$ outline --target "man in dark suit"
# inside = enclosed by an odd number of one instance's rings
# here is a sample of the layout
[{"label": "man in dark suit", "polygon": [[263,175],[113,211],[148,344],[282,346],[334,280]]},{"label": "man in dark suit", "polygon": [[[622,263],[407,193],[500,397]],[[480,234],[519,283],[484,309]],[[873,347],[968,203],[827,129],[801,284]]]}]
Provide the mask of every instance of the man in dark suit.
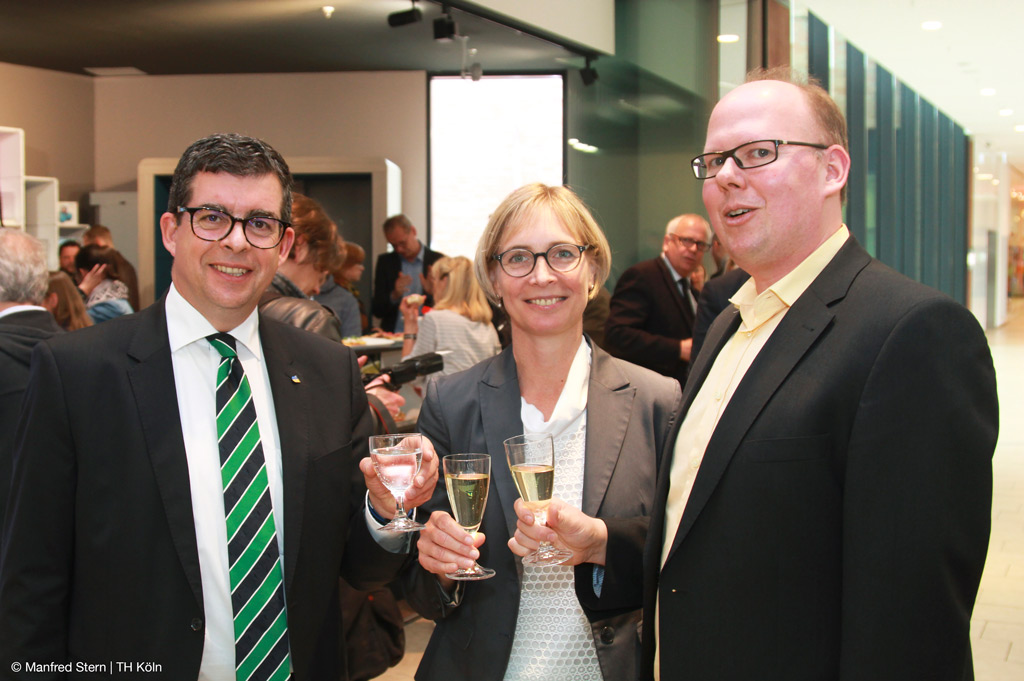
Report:
[{"label": "man in dark suit", "polygon": [[[131,674],[171,679],[339,679],[338,577],[366,586],[387,581],[403,561],[404,538],[393,547],[376,529],[395,507],[364,456],[372,426],[354,355],[343,346],[297,328],[259,317],[256,303],[293,243],[290,215],[291,177],[281,155],[260,140],[229,134],[200,139],[185,151],[172,180],[168,210],[159,220],[164,244],[174,257],[171,290],[147,310],[37,345],[17,437],[12,488],[0,565],[0,678],[19,678],[17,671],[31,672],[31,678]],[[436,481],[436,459],[429,453],[408,505],[428,499]],[[366,484],[355,485],[357,460]]]},{"label": "man in dark suit", "polygon": [[[62,332],[51,313],[42,306],[48,288],[48,275],[44,245],[32,236],[15,229],[0,229],[0,520],[2,520],[10,486],[13,443],[22,399],[29,376],[29,362],[33,348],[40,342]],[[0,544],[2,544],[3,532],[0,526]]]},{"label": "man in dark suit", "polygon": [[611,354],[678,380],[682,385],[685,381],[691,355],[692,331],[697,299],[690,285],[689,277],[710,245],[711,232],[707,222],[697,214],[683,214],[668,222],[663,242],[663,252],[659,257],[638,263],[625,271],[619,278],[612,296],[606,329],[605,342]]},{"label": "man in dark suit", "polygon": [[425,305],[433,305],[433,300],[426,288],[427,275],[430,267],[445,254],[433,251],[418,240],[417,230],[405,215],[399,214],[387,219],[384,224],[384,234],[393,250],[378,257],[374,273],[374,286],[372,306],[372,313],[381,319],[381,329],[391,332],[402,332],[404,325],[399,310],[400,303],[405,296],[413,294],[427,294]]},{"label": "man in dark suit", "polygon": [[968,626],[986,554],[991,512],[991,461],[999,425],[994,371],[985,336],[971,313],[954,301],[891,270],[869,256],[842,225],[842,200],[850,166],[844,117],[825,91],[781,71],[758,74],[723,98],[711,114],[705,150],[693,163],[710,219],[729,253],[752,277],[734,296],[739,305],[713,323],[684,389],[684,415],[673,456],[662,465],[645,562],[645,677],[733,680],[762,679],[973,679]]},{"label": "man in dark suit", "polygon": [[[971,312],[946,296],[909,279],[871,258],[842,224],[842,198],[850,167],[845,120],[824,89],[795,80],[788,69],[757,73],[722,99],[711,114],[704,153],[692,161],[711,221],[730,254],[752,276],[733,297],[738,305],[720,315],[711,327],[683,390],[683,409],[672,455],[662,460],[646,549],[642,558],[644,615],[642,680],[709,679],[720,681],[835,679],[846,681],[964,680],[973,678],[969,626],[989,540],[993,453],[999,427],[995,375],[985,336]],[[602,542],[592,517],[560,517],[559,532],[577,545]],[[619,582],[588,603],[592,608],[629,599],[641,586]]]}]

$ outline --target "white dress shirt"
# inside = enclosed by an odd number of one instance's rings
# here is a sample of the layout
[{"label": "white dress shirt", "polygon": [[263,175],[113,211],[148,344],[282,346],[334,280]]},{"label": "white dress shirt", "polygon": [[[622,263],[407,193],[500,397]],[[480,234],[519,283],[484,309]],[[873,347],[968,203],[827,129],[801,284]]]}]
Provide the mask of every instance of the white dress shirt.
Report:
[{"label": "white dress shirt", "polygon": [[[178,293],[172,283],[166,301],[166,316],[177,399],[189,473],[193,514],[198,548],[206,625],[204,646],[199,676],[199,681],[235,681],[235,645],[225,518],[216,418],[216,378],[221,356],[204,338],[218,331]],[[273,400],[259,335],[258,315],[255,310],[242,324],[228,332],[236,339],[237,353],[249,382],[255,407],[266,465],[279,549],[283,557],[283,491],[280,443]]]}]

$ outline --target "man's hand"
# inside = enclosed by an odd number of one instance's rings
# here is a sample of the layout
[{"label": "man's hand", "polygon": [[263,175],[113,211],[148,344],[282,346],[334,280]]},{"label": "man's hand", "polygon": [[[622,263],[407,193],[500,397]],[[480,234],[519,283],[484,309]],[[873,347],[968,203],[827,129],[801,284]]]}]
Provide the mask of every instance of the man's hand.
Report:
[{"label": "man's hand", "polygon": [[392,301],[396,302],[402,299],[407,293],[413,279],[407,274],[400,272],[396,280],[391,296]]},{"label": "man's hand", "polygon": [[417,545],[420,565],[429,572],[436,575],[446,591],[451,591],[454,581],[444,576],[446,572],[453,572],[459,568],[470,569],[480,554],[478,549],[485,541],[485,535],[477,532],[475,536],[467,532],[447,513],[435,510],[431,515],[424,528],[419,534]]},{"label": "man's hand", "polygon": [[683,339],[680,343],[680,358],[685,361],[689,362],[691,357],[692,347],[693,342],[692,338]]},{"label": "man's hand", "polygon": [[[438,460],[432,444],[426,437],[422,437],[422,454],[420,471],[414,479],[414,484],[405,493],[405,507],[408,512],[431,498],[438,479]],[[397,507],[394,497],[378,478],[371,457],[364,457],[359,463],[360,470],[364,476],[364,482],[369,492],[369,501],[380,516],[393,519]]]},{"label": "man's hand", "polygon": [[397,420],[402,406],[405,404],[405,399],[400,393],[390,390],[385,384],[390,382],[390,376],[386,374],[382,374],[370,382],[365,388],[366,392],[374,396],[385,406],[392,418]]},{"label": "man's hand", "polygon": [[554,496],[549,506],[546,515],[546,527],[538,522],[535,516],[521,499],[517,499],[514,506],[518,518],[516,534],[508,542],[509,549],[518,556],[524,556],[536,550],[541,542],[545,541],[572,551],[573,557],[565,564],[576,565],[584,563],[605,565],[607,542],[607,527],[603,521],[589,516]]}]

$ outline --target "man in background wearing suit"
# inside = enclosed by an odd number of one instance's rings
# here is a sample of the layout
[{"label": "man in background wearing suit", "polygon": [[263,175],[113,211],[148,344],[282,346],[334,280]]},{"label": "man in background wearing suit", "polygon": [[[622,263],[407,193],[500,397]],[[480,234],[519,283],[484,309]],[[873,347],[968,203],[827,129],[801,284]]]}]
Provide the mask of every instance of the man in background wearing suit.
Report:
[{"label": "man in background wearing suit", "polygon": [[[642,584],[605,582],[601,597],[590,596],[587,607],[628,602],[635,592],[644,600],[642,679],[907,681],[961,681],[973,678],[969,625],[987,550],[991,518],[992,458],[999,429],[995,374],[986,338],[971,312],[945,295],[902,276],[869,256],[842,224],[842,201],[850,167],[844,116],[826,92],[783,69],[757,73],[718,102],[710,118],[705,151],[692,161],[714,229],[738,264],[752,275],[711,327],[683,390],[683,409],[672,454],[663,459],[644,556]],[[577,512],[548,516],[549,530],[520,524],[516,542],[555,538],[577,547],[601,544],[595,521]]]},{"label": "man in background wearing suit", "polygon": [[[197,141],[182,156],[172,180],[168,209],[159,219],[163,243],[173,256],[172,286],[164,298],[143,311],[37,345],[16,441],[13,480],[0,561],[0,677],[41,679],[145,673],[147,678],[232,680],[345,678],[338,645],[338,576],[366,587],[388,581],[403,560],[404,540],[377,539],[380,518],[390,516],[395,506],[365,456],[372,424],[354,355],[344,346],[259,315],[256,304],[294,241],[290,218],[292,179],[282,156],[260,140],[227,133]],[[436,483],[437,459],[428,453],[408,505],[428,499]]]},{"label": "man in background wearing suit", "polygon": [[419,241],[416,228],[404,214],[398,214],[387,219],[383,227],[386,238],[393,250],[378,257],[374,273],[374,286],[372,306],[372,313],[381,319],[381,329],[390,332],[403,332],[404,323],[399,311],[399,305],[405,296],[413,294],[428,294],[424,305],[433,306],[433,300],[425,286],[429,268],[445,254],[433,251]]},{"label": "man in background wearing suit", "polygon": [[685,382],[691,355],[691,341],[697,298],[690,285],[689,277],[710,245],[711,232],[707,222],[697,214],[684,214],[672,219],[667,225],[662,254],[656,258],[640,262],[626,270],[619,278],[611,299],[605,341],[611,354],[678,380],[681,384]]},{"label": "man in background wearing suit", "polygon": [[[42,306],[48,287],[48,275],[45,247],[37,238],[18,230],[0,228],[0,522],[3,518],[11,477],[12,453],[21,402],[28,381],[31,352],[37,343],[63,332],[49,311]],[[0,526],[0,544],[4,532]]]}]

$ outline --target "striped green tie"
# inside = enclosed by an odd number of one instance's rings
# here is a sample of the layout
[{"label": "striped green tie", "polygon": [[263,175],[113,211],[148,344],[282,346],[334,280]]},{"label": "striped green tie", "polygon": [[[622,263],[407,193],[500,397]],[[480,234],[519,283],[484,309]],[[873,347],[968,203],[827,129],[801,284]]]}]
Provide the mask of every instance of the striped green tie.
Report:
[{"label": "striped green tie", "polygon": [[250,386],[236,352],[234,338],[223,332],[206,337],[222,358],[218,368],[216,395],[217,424],[227,530],[230,581],[235,639],[236,681],[287,680],[291,672],[282,571],[265,461]]}]

